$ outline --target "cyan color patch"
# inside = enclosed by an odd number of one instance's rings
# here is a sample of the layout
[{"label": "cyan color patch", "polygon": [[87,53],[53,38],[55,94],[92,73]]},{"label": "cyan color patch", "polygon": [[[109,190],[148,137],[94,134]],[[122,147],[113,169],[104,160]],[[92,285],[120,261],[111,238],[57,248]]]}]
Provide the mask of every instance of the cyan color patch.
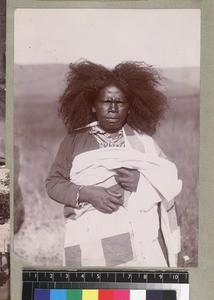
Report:
[{"label": "cyan color patch", "polygon": [[67,291],[62,289],[63,290],[57,289],[59,290],[55,289],[51,289],[50,292],[50,300],[66,300]]}]

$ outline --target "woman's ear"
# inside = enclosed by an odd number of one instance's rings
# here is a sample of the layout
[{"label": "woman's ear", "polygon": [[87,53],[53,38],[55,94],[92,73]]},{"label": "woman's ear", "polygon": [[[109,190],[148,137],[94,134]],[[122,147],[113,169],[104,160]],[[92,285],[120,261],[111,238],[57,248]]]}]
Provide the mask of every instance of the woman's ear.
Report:
[{"label": "woman's ear", "polygon": [[93,105],[92,107],[92,112],[95,113],[96,113],[95,107]]}]

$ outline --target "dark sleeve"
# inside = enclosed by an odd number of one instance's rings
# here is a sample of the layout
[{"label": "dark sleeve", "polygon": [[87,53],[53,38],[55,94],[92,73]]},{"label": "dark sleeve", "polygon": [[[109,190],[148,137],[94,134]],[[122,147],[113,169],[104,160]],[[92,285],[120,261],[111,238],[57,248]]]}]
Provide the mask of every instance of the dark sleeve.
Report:
[{"label": "dark sleeve", "polygon": [[70,205],[68,206],[76,207],[76,197],[79,186],[69,181],[69,176],[73,158],[72,153],[73,155],[74,140],[73,135],[67,134],[62,142],[60,146],[54,162],[49,172],[48,176],[46,180],[46,189],[49,197],[56,201],[65,205]]}]

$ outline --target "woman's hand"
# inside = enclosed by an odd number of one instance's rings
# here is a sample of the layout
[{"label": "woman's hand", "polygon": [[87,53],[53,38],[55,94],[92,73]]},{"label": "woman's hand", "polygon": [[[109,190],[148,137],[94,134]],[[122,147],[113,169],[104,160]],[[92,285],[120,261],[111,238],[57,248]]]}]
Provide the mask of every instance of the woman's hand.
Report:
[{"label": "woman's hand", "polygon": [[125,190],[132,192],[135,192],[137,189],[140,173],[138,170],[125,168],[120,168],[115,170],[116,173],[115,178],[115,179],[120,186]]},{"label": "woman's hand", "polygon": [[122,204],[123,204],[123,200],[122,195],[121,193],[114,192],[107,188],[100,187],[96,186],[84,186],[80,191],[79,202],[87,202],[91,204],[98,210],[104,213],[108,213],[110,214],[115,211],[117,211]]}]

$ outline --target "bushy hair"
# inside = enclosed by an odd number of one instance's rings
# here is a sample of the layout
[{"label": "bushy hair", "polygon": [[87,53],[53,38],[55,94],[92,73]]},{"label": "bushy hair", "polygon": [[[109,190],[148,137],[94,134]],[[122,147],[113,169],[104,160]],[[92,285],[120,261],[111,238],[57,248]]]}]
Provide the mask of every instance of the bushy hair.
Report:
[{"label": "bushy hair", "polygon": [[130,112],[127,117],[127,122],[131,127],[139,132],[143,132],[151,135],[155,133],[157,126],[167,107],[167,100],[164,94],[158,88],[161,78],[158,72],[152,67],[143,62],[129,61],[118,64],[114,69],[108,69],[103,66],[86,60],[83,60],[76,63],[71,63],[67,78],[67,86],[60,98],[59,114],[66,126],[69,132],[86,125],[91,122],[96,120],[96,116],[92,111],[92,107],[94,102],[97,98],[101,90],[109,85],[113,84],[125,94],[130,104]]}]

